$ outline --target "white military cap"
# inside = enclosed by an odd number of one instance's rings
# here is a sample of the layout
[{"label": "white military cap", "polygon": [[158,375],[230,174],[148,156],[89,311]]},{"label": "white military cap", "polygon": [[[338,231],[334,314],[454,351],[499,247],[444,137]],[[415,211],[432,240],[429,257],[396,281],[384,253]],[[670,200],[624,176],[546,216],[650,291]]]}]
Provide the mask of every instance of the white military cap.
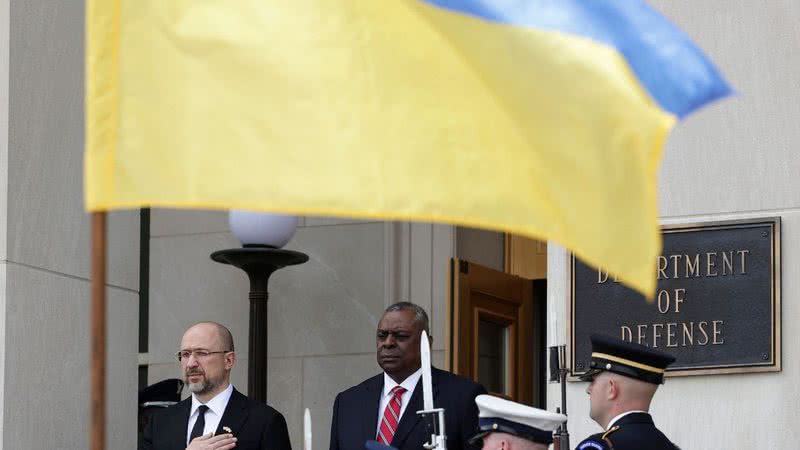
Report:
[{"label": "white military cap", "polygon": [[561,424],[567,420],[567,416],[535,408],[500,398],[488,395],[478,395],[475,400],[479,410],[479,433],[471,438],[471,442],[482,438],[491,432],[502,432],[518,436],[538,443],[551,444],[553,440],[553,431]]}]

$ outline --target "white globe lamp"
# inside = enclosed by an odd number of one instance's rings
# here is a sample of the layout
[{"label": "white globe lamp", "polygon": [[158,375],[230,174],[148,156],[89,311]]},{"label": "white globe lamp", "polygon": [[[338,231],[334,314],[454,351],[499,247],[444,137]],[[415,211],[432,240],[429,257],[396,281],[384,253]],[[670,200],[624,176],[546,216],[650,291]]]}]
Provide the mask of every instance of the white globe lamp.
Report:
[{"label": "white globe lamp", "polygon": [[289,242],[296,232],[298,224],[298,217],[294,216],[241,210],[230,210],[229,215],[229,227],[234,236],[246,247],[259,246],[277,248],[282,248]]}]

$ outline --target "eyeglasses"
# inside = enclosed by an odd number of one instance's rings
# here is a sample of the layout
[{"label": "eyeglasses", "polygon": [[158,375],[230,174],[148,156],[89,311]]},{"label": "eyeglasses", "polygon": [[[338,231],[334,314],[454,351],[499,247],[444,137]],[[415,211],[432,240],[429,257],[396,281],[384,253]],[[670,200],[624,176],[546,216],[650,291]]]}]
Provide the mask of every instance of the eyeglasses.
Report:
[{"label": "eyeglasses", "polygon": [[224,351],[211,351],[205,350],[199,349],[201,350],[183,350],[176,352],[175,356],[179,363],[183,359],[189,359],[193,353],[196,359],[203,359],[208,358],[211,354],[220,354],[232,352],[232,350]]}]

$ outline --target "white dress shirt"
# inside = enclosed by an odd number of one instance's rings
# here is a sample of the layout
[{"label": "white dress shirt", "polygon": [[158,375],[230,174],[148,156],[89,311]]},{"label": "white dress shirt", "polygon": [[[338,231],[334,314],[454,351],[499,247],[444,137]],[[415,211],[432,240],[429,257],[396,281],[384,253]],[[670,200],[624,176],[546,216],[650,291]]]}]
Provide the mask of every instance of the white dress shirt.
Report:
[{"label": "white dress shirt", "polygon": [[[393,396],[390,391],[399,384],[384,372],[384,385],[381,398],[379,405],[376,431],[375,435],[377,436],[380,430],[380,426],[384,411]],[[401,420],[415,388],[421,377],[422,373],[421,368],[409,376],[399,385],[406,389],[401,398],[401,406],[399,418]]]},{"label": "white dress shirt", "polygon": [[[230,383],[227,388],[208,401],[205,405],[209,408],[206,412],[205,417],[205,426],[202,435],[205,435],[211,432],[215,432],[219,425],[223,414],[233,392],[233,387]],[[193,392],[189,419],[186,434],[186,441],[188,446],[191,432],[199,416],[198,409],[202,404]]]},{"label": "white dress shirt", "polygon": [[618,415],[611,419],[606,429],[606,431],[610,430],[618,420],[627,415],[635,413],[647,413],[646,411],[636,410],[631,410],[633,411],[628,411]]}]

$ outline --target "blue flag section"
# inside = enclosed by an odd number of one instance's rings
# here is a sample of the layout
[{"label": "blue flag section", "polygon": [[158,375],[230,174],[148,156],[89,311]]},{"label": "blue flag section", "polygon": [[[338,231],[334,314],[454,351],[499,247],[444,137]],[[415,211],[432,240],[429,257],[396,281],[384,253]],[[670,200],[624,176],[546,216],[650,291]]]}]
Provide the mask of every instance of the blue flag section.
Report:
[{"label": "blue flag section", "polygon": [[731,94],[731,89],[714,66],[688,36],[672,24],[657,11],[641,0],[419,0],[451,11],[474,16],[489,21],[520,27],[560,32],[580,36],[611,46],[623,55],[641,84],[662,109],[681,119],[706,104]]}]

